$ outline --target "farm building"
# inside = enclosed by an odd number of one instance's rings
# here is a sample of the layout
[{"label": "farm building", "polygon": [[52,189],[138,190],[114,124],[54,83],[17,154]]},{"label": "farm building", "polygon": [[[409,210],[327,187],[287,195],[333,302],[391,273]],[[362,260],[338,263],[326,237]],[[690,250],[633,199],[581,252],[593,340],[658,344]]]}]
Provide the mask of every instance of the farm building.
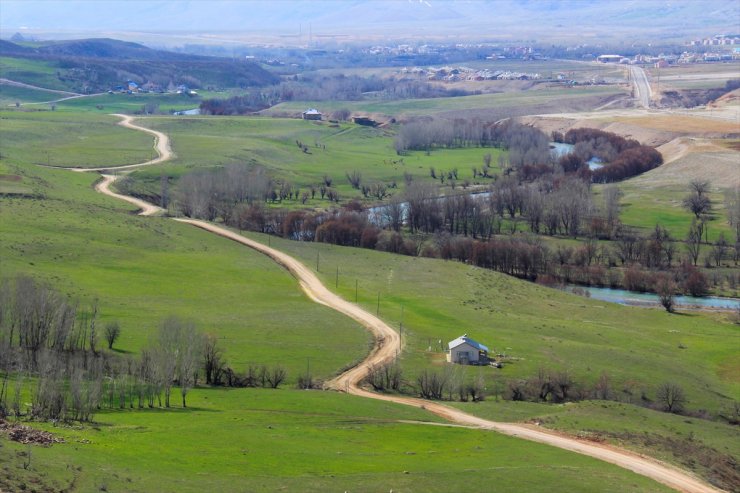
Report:
[{"label": "farm building", "polygon": [[448,343],[447,361],[452,363],[461,364],[470,364],[475,365],[488,364],[488,348],[484,345],[468,337],[466,333],[464,335]]},{"label": "farm building", "polygon": [[317,110],[318,109],[310,108],[302,113],[302,118],[305,120],[321,120],[322,118],[322,113]]},{"label": "farm building", "polygon": [[359,116],[357,117],[353,117],[353,122],[358,125],[369,126],[374,127],[378,125],[378,123],[374,120],[370,119],[369,117]]}]

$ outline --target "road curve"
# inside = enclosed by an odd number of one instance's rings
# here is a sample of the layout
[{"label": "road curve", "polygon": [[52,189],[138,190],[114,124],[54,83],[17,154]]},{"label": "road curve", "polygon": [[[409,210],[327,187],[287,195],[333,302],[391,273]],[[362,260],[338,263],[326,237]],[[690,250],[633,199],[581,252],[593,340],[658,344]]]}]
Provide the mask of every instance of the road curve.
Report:
[{"label": "road curve", "polygon": [[167,135],[161,132],[137,125],[133,123],[134,117],[128,115],[118,114],[111,115],[123,119],[117,124],[127,128],[148,133],[155,137],[154,149],[157,151],[158,157],[142,163],[128,165],[88,168],[63,168],[78,172],[96,172],[127,170],[158,164],[165,162],[173,158],[174,154],[171,148],[169,139]]},{"label": "road curve", "polygon": [[116,193],[111,190],[110,186],[119,176],[117,175],[101,174],[102,178],[95,186],[95,190],[106,195],[123,200],[139,207],[140,209],[139,215],[146,216],[151,216],[163,211],[165,210],[148,202],[129,196]]},{"label": "road curve", "polygon": [[[721,492],[686,472],[655,460],[611,446],[580,440],[554,432],[520,424],[496,422],[477,417],[438,402],[394,395],[377,394],[362,388],[360,384],[367,374],[370,366],[393,361],[401,350],[401,341],[398,333],[383,321],[358,306],[343,299],[327,289],[313,272],[298,260],[280,251],[221,227],[201,220],[174,218],[179,222],[186,223],[239,243],[266,255],[285,268],[297,279],[304,292],[314,301],[331,308],[350,317],[365,327],[374,335],[375,344],[369,355],[360,363],[328,382],[326,388],[344,391],[354,395],[422,408],[457,424],[495,431],[500,433],[549,445],[603,460],[654,480],[684,493],[717,493]],[[121,125],[151,133],[157,137],[157,149],[160,154],[159,158],[126,168],[146,166],[166,161],[172,156],[167,135],[132,124],[130,116],[118,115],[124,118]],[[112,175],[103,175],[103,180],[95,187],[97,191],[129,202],[142,208],[141,215],[150,215],[162,210],[144,201],[112,192],[108,187],[117,177]],[[95,171],[88,169],[79,171]]]}]

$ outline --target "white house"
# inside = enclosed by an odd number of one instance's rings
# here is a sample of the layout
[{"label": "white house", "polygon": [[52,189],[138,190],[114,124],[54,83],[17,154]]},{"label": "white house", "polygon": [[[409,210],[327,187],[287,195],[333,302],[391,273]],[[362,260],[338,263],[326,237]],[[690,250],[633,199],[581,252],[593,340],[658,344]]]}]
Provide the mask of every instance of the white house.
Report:
[{"label": "white house", "polygon": [[322,113],[316,109],[315,108],[311,108],[301,113],[304,120],[321,120],[322,118]]},{"label": "white house", "polygon": [[448,343],[448,348],[447,361],[452,363],[461,364],[471,364],[475,365],[488,363],[488,348],[484,345],[468,337],[466,333],[464,335]]}]

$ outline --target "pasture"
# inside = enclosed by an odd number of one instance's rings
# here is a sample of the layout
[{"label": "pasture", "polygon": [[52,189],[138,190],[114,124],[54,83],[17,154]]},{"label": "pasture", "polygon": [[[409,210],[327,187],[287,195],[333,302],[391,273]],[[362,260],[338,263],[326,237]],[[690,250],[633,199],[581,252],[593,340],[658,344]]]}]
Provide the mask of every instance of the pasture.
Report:
[{"label": "pasture", "polygon": [[21,467],[29,448],[0,439],[3,469],[0,473],[0,486],[14,490],[39,484],[57,490],[73,485],[78,490],[192,492],[210,489],[221,491],[356,491],[445,492],[455,488],[461,475],[474,474],[479,485],[499,491],[523,491],[615,492],[628,490],[638,492],[670,491],[661,485],[611,465],[587,457],[491,432],[418,423],[434,419],[424,411],[336,393],[289,390],[195,390],[191,394],[192,408],[184,409],[104,412],[96,416],[96,424],[74,427],[39,425],[66,439],[48,448],[31,447],[31,463],[28,471]]},{"label": "pasture", "polygon": [[99,299],[101,324],[117,319],[123,328],[119,348],[122,352],[137,353],[164,318],[174,315],[193,320],[201,331],[216,334],[230,364],[237,371],[244,371],[248,363],[285,366],[291,383],[305,370],[308,358],[315,378],[326,378],[363,357],[371,338],[355,323],[326,308],[314,304],[304,295],[291,276],[264,256],[185,225],[163,218],[148,218],[131,215],[133,206],[96,193],[91,189],[97,175],[19,165],[13,170],[34,188],[35,198],[12,196],[0,197],[2,277],[9,278],[22,273],[47,281],[79,302],[84,311],[95,299]]},{"label": "pasture", "polygon": [[[604,371],[610,376],[616,393],[654,395],[654,389],[660,382],[673,381],[683,386],[693,406],[716,411],[731,403],[740,391],[740,358],[736,350],[740,337],[728,314],[700,312],[669,314],[662,310],[630,307],[596,301],[515,279],[505,275],[455,262],[397,255],[360,249],[271,238],[272,245],[298,258],[315,270],[317,253],[320,261],[319,275],[327,285],[350,301],[355,301],[355,286],[359,304],[396,327],[400,326],[403,306],[403,333],[405,348],[400,360],[411,381],[421,369],[443,366],[444,356],[441,346],[464,333],[488,346],[494,354],[506,354],[510,362],[501,370],[471,367],[466,370],[470,378],[480,373],[491,386],[504,379],[534,377],[541,367],[553,371],[568,371],[576,381],[592,386]],[[254,233],[244,234],[263,242],[267,237]]]},{"label": "pasture", "polygon": [[501,117],[537,113],[556,113],[580,108],[585,111],[599,105],[594,102],[624,93],[621,89],[608,86],[587,86],[569,88],[563,87],[521,92],[485,94],[468,96],[427,99],[418,99],[379,101],[293,101],[279,104],[261,112],[268,115],[298,114],[308,108],[314,107],[325,113],[347,108],[354,113],[366,113],[405,118],[438,114],[455,114],[463,112],[488,111]]}]

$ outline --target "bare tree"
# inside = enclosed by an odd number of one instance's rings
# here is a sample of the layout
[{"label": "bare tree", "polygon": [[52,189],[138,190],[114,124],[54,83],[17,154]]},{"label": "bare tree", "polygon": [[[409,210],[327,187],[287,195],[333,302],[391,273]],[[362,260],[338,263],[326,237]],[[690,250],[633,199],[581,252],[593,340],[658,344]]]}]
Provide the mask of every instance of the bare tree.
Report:
[{"label": "bare tree", "polygon": [[355,170],[350,173],[347,171],[346,176],[352,188],[359,190],[361,185],[362,177],[360,171]]},{"label": "bare tree", "polygon": [[222,350],[218,347],[217,338],[214,334],[208,334],[204,336],[203,345],[203,364],[206,380],[206,384],[217,384],[220,379],[220,374],[223,368],[223,355]]},{"label": "bare tree", "polygon": [[660,302],[667,312],[671,313],[674,312],[675,299],[674,295],[677,288],[676,284],[666,273],[658,276],[655,285],[655,290],[659,297]]},{"label": "bare tree", "polygon": [[106,324],[105,329],[105,338],[108,344],[108,349],[112,349],[114,344],[118,339],[120,335],[121,331],[119,323],[117,321],[113,321]]},{"label": "bare tree", "polygon": [[665,382],[658,387],[656,394],[656,400],[662,407],[664,411],[671,413],[679,413],[683,410],[687,400],[682,387],[675,383],[671,382]]},{"label": "bare tree", "polygon": [[270,387],[274,389],[278,388],[282,384],[285,379],[287,375],[285,369],[281,366],[274,366],[266,375],[266,380]]},{"label": "bare tree", "polygon": [[700,252],[702,237],[702,226],[698,223],[696,219],[693,219],[686,237],[685,244],[690,257],[694,266],[696,266]]},{"label": "bare tree", "polygon": [[197,334],[194,323],[186,323],[180,332],[177,355],[178,361],[178,379],[180,386],[183,407],[186,407],[186,397],[188,392],[194,385],[198,368],[198,362],[200,358],[201,348],[201,339]]}]

